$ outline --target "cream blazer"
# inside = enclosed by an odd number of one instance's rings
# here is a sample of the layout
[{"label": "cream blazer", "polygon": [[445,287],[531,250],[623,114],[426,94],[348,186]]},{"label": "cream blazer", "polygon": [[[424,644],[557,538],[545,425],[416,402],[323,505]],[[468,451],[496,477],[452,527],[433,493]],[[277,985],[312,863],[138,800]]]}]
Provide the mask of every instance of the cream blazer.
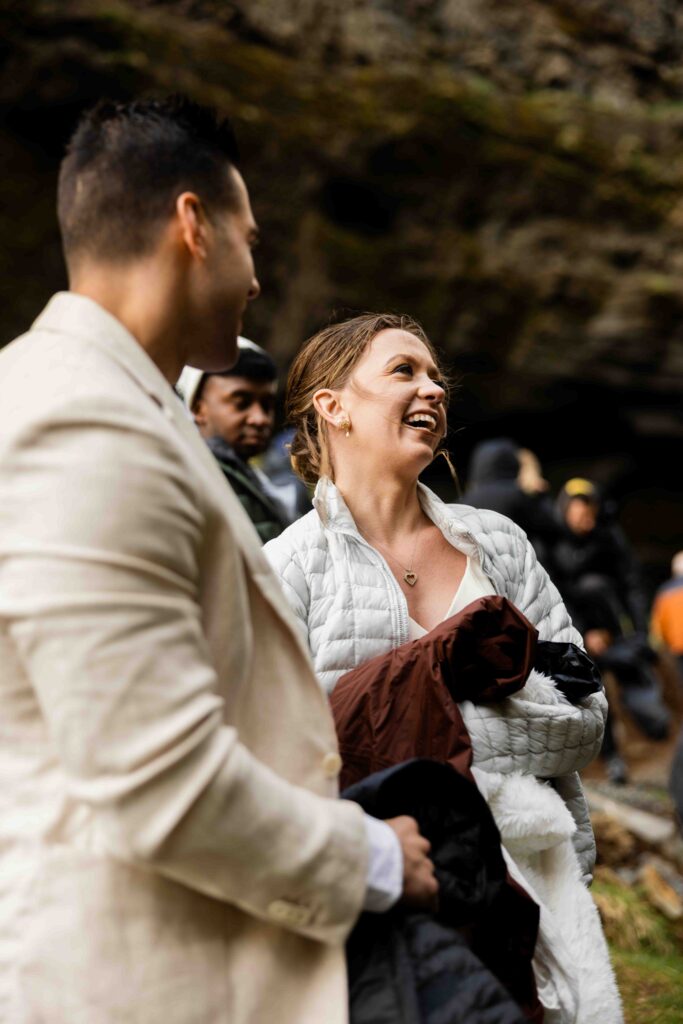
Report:
[{"label": "cream blazer", "polygon": [[348,1019],[343,943],[363,903],[368,856],[362,812],[356,805],[336,800],[339,760],[332,719],[291,614],[248,519],[174,393],[145,352],[118,321],[85,297],[61,292],[53,298],[29,332],[0,352],[0,1021],[17,1024],[340,1024]]}]

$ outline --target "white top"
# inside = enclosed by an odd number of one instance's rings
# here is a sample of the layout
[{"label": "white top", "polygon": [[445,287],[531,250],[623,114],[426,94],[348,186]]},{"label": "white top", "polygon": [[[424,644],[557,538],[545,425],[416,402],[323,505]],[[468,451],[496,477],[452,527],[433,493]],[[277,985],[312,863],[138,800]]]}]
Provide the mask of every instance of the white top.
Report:
[{"label": "white top", "polygon": [[[389,908],[400,896],[402,889],[402,877],[403,867],[402,852],[395,835],[386,824],[366,817],[366,828],[370,854],[368,872],[368,885],[364,906],[366,910],[383,911]],[[449,618],[477,599],[495,593],[493,586],[482,570],[480,562],[474,557],[468,556],[465,571],[451,603],[442,620]],[[409,639],[414,640],[425,635],[429,631],[409,617]],[[380,826],[386,830],[386,835],[380,834]]]},{"label": "white top", "polygon": [[[496,592],[490,580],[484,573],[480,563],[475,557],[468,556],[465,572],[456,591],[452,601],[442,620],[444,621],[457,613],[474,601],[485,596],[495,595]],[[426,635],[428,631],[421,625],[413,619],[409,617],[409,639],[414,640]]]},{"label": "white top", "polygon": [[[383,822],[379,822],[366,816],[366,829],[370,853],[368,869],[368,885],[364,905],[365,910],[380,912],[389,908],[399,897],[402,891],[403,858],[395,833]],[[492,583],[484,573],[478,559],[468,556],[465,571],[451,603],[442,621],[452,616],[480,597],[495,594]],[[425,635],[428,631],[413,619],[409,618],[409,639],[413,640]],[[380,827],[386,831],[386,835],[380,832]]]}]

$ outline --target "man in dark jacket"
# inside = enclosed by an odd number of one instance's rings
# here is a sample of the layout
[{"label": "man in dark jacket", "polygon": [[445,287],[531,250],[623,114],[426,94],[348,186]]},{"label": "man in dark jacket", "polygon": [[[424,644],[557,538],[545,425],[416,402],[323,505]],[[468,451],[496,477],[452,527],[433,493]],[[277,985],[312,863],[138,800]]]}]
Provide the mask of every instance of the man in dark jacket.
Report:
[{"label": "man in dark jacket", "polygon": [[[621,705],[630,713],[644,733],[652,740],[663,740],[669,733],[670,715],[662,699],[660,683],[655,672],[656,656],[647,643],[648,618],[646,601],[637,560],[619,527],[604,516],[599,491],[592,481],[582,478],[573,478],[566,483],[558,495],[558,508],[564,523],[563,533],[552,555],[555,579],[576,627],[582,632],[587,651],[602,670],[611,672],[619,686]],[[610,781],[621,784],[627,782],[627,768],[619,752],[610,715],[606,724],[602,753]]]},{"label": "man in dark jacket", "polygon": [[621,631],[627,633],[635,632],[648,635],[648,608],[637,561],[624,535],[616,523],[609,521],[603,513],[600,495],[595,484],[588,479],[574,478],[566,483],[558,495],[558,508],[564,525],[562,534],[553,553],[555,581],[579,630],[585,633],[590,627],[582,610],[600,601],[609,608]]},{"label": "man in dark jacket", "polygon": [[276,365],[267,352],[247,339],[240,337],[238,341],[238,360],[230,370],[220,373],[200,373],[187,366],[177,386],[201,433],[264,543],[278,535],[292,521],[275,488],[264,474],[250,465],[250,460],[264,453],[273,433],[277,379]]}]

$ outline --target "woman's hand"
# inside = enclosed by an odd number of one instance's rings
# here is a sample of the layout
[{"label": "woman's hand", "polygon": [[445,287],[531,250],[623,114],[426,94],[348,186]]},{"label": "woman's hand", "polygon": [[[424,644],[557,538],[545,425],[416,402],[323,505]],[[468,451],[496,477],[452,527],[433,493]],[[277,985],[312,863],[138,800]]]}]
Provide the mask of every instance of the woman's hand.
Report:
[{"label": "woman's hand", "polygon": [[386,821],[396,834],[400,842],[403,856],[403,890],[401,901],[404,905],[418,909],[436,911],[438,907],[438,884],[434,871],[434,866],[428,855],[431,847],[429,842],[419,831],[418,824],[414,818],[403,815]]}]

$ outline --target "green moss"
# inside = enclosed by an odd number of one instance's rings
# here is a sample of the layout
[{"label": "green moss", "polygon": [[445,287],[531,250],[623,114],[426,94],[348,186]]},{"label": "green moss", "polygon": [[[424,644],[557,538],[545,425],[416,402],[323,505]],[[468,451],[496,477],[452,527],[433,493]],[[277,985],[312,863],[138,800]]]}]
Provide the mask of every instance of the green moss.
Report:
[{"label": "green moss", "polygon": [[640,280],[646,293],[652,296],[671,296],[678,297],[680,294],[680,282],[671,275],[660,273],[649,273],[641,275]]},{"label": "green moss", "polygon": [[680,1024],[683,1004],[683,959],[680,955],[660,956],[647,952],[626,952],[613,948],[612,957],[624,1006],[626,1024]]}]

